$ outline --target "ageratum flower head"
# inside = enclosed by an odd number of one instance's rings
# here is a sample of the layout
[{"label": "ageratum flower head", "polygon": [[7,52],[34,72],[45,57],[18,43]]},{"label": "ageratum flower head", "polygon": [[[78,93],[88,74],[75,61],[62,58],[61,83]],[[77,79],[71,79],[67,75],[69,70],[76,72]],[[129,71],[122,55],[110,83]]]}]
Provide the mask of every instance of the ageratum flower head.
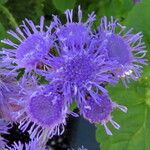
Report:
[{"label": "ageratum flower head", "polygon": [[113,74],[119,78],[123,79],[125,85],[128,85],[125,83],[128,83],[130,78],[134,80],[141,76],[140,75],[142,71],[142,64],[146,64],[146,59],[142,58],[145,56],[146,52],[144,49],[145,49],[145,45],[143,41],[142,43],[142,38],[143,36],[141,32],[134,34],[132,32],[133,29],[132,29],[127,32],[125,32],[126,27],[118,23],[118,20],[114,20],[112,17],[110,21],[105,17],[104,16],[101,20],[101,23],[99,28],[98,37],[98,38],[102,39],[99,41],[103,41],[105,46],[106,51],[106,59],[110,61],[111,60],[115,60],[117,63],[116,68],[113,72]]},{"label": "ageratum flower head", "polygon": [[127,112],[127,108],[124,106],[118,104],[114,102],[112,102],[108,95],[102,94],[98,94],[97,97],[99,99],[99,103],[95,102],[95,101],[92,97],[88,97],[86,101],[87,102],[83,102],[80,107],[81,113],[84,117],[92,123],[99,123],[103,125],[107,134],[110,135],[112,135],[112,133],[107,126],[108,121],[109,122],[117,129],[121,128],[120,127],[120,125],[113,120],[111,114],[113,110],[113,109],[118,108],[124,112]]},{"label": "ageratum flower head", "polygon": [[40,86],[34,90],[32,90],[29,94],[27,90],[27,96],[22,99],[18,102],[21,107],[22,105],[23,109],[14,115],[19,119],[16,120],[19,120],[19,127],[23,132],[28,130],[29,133],[31,138],[32,139],[36,137],[40,138],[47,138],[51,137],[56,134],[59,135],[63,133],[64,131],[64,126],[66,123],[66,118],[68,110],[67,107],[64,97],[59,91],[57,91],[55,86],[51,85],[46,85],[48,86]]},{"label": "ageratum flower head", "polygon": [[8,31],[8,34],[12,36],[15,40],[15,42],[14,42],[9,39],[5,39],[0,42],[4,43],[11,47],[9,48],[3,48],[3,63],[8,64],[10,64],[9,68],[16,70],[16,69],[25,68],[26,73],[27,72],[31,72],[32,70],[36,70],[37,67],[44,67],[43,64],[43,57],[48,54],[49,51],[53,44],[53,40],[51,34],[51,29],[49,26],[48,30],[44,25],[44,17],[41,17],[40,21],[40,25],[35,25],[31,20],[25,19],[25,20],[21,26],[16,29],[16,32],[12,31],[13,30]]},{"label": "ageratum flower head", "polygon": [[66,10],[65,13],[67,21],[66,24],[62,24],[60,20],[56,17],[58,16],[54,16],[54,20],[53,24],[55,25],[55,34],[57,38],[59,43],[67,49],[68,49],[73,46],[80,47],[81,47],[88,43],[90,39],[91,30],[91,26],[94,20],[95,20],[95,16],[94,12],[90,13],[88,18],[86,22],[82,22],[82,12],[79,5],[78,10],[78,20],[77,22],[73,21],[73,10]]},{"label": "ageratum flower head", "polygon": [[96,98],[94,89],[101,92],[106,93],[107,93],[107,90],[101,85],[105,82],[107,83],[114,84],[116,81],[110,73],[113,67],[113,63],[112,61],[108,61],[106,62],[102,55],[98,53],[95,53],[91,52],[91,48],[93,48],[93,42],[92,42],[85,48],[80,48],[73,47],[72,51],[67,51],[69,52],[64,54],[62,49],[62,54],[61,52],[59,56],[50,55],[52,56],[47,60],[47,65],[48,65],[50,69],[48,70],[39,70],[39,73],[46,77],[46,79],[50,81],[50,84],[54,82],[58,82],[62,84],[63,92],[65,96],[68,101],[68,103],[71,103],[74,98],[77,100],[77,103],[80,103],[85,100],[86,92],[90,93],[93,97],[95,100]]}]

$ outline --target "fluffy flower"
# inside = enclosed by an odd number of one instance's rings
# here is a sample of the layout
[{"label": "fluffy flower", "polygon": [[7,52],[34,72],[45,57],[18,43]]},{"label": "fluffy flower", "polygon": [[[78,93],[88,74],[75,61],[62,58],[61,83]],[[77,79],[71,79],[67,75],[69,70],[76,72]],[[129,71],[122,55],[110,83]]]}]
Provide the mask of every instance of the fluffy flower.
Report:
[{"label": "fluffy flower", "polygon": [[[53,41],[51,33],[51,27],[47,28],[44,25],[44,17],[41,17],[40,21],[40,25],[35,25],[31,20],[25,19],[20,27],[16,29],[16,32],[12,31],[13,30],[8,31],[8,34],[15,38],[16,42],[10,41],[12,40],[6,39],[2,40],[1,42],[6,44],[11,47],[9,48],[3,48],[3,63],[6,64],[5,66],[10,68],[14,70],[22,68],[25,68],[26,73],[27,72],[31,72],[32,70],[36,70],[36,68],[42,65],[44,68],[43,61],[44,56],[48,54],[51,47],[52,47],[53,43]],[[9,63],[9,67],[8,65]]]},{"label": "fluffy flower", "polygon": [[123,106],[111,101],[111,99],[107,96],[109,95],[100,94],[102,95],[97,95],[97,96],[99,99],[100,100],[99,103],[96,103],[93,99],[92,97],[88,97],[86,102],[82,103],[80,107],[81,113],[84,117],[92,123],[99,123],[103,125],[108,135],[112,135],[112,133],[107,126],[108,121],[109,122],[117,129],[121,128],[120,127],[119,124],[116,123],[112,118],[111,114],[113,110],[113,109],[118,108],[124,112],[127,112],[127,108],[124,106]]},{"label": "fluffy flower", "polygon": [[107,90],[103,87],[103,83],[109,83],[113,84],[117,81],[112,77],[111,73],[110,73],[113,67],[113,63],[112,61],[108,61],[106,62],[102,55],[98,54],[100,53],[94,53],[90,51],[93,47],[93,43],[91,42],[87,48],[83,49],[83,48],[79,49],[74,47],[72,50],[64,54],[63,50],[58,57],[53,55],[48,59],[46,64],[48,65],[50,69],[48,70],[39,70],[39,73],[46,77],[47,80],[50,81],[50,84],[54,82],[58,82],[62,84],[63,92],[65,96],[68,101],[68,103],[71,103],[74,98],[75,97],[78,103],[83,103],[81,102],[85,100],[86,92],[90,93],[93,97],[95,100],[95,94],[94,90],[100,91],[107,94]]},{"label": "fluffy flower", "polygon": [[27,96],[23,99],[19,101],[19,105],[23,107],[23,109],[15,114],[19,121],[19,127],[24,133],[24,131],[28,131],[30,135],[31,139],[38,137],[39,139],[46,140],[54,135],[61,135],[64,131],[64,125],[66,124],[66,120],[67,112],[68,112],[66,103],[63,95],[57,91],[57,89],[55,85],[53,89],[53,85],[49,85],[45,86],[39,86],[35,91],[31,90],[31,92],[27,91]]},{"label": "fluffy flower", "polygon": [[101,24],[97,35],[100,41],[106,43],[102,45],[105,45],[106,53],[106,59],[110,61],[110,60],[114,60],[117,61],[116,69],[113,72],[113,74],[119,78],[123,79],[124,84],[127,85],[127,82],[128,84],[130,78],[134,80],[141,76],[140,75],[142,71],[142,64],[146,64],[146,60],[142,57],[144,57],[146,53],[145,48],[145,43],[141,41],[143,36],[141,32],[134,34],[132,33],[132,29],[127,32],[125,32],[126,27],[118,23],[118,21],[111,18],[111,21],[108,21],[106,17],[103,17],[101,20]]},{"label": "fluffy flower", "polygon": [[89,14],[88,20],[86,22],[82,22],[82,12],[79,5],[78,10],[78,21],[76,22],[73,21],[73,10],[66,10],[65,13],[67,21],[66,24],[63,25],[59,19],[58,20],[57,16],[54,16],[54,20],[53,24],[55,25],[55,33],[59,43],[63,46],[67,48],[69,48],[73,46],[81,47],[82,46],[89,42],[90,38],[91,30],[91,26],[94,20],[95,20],[95,15],[93,11],[91,14]]},{"label": "fluffy flower", "polygon": [[[105,88],[106,84],[116,84],[119,79],[123,79],[123,81],[126,86],[130,78],[136,80],[140,75],[142,71],[142,66],[147,61],[143,58],[146,54],[145,45],[142,41],[142,33],[133,34],[131,31],[125,32],[125,27],[119,24],[117,20],[114,20],[108,21],[106,17],[102,18],[101,23],[97,32],[93,32],[91,28],[92,24],[95,19],[95,14],[91,13],[87,21],[82,23],[82,12],[79,6],[78,11],[78,22],[73,22],[73,10],[67,10],[65,11],[67,22],[63,25],[57,16],[53,16],[54,19],[48,28],[44,26],[44,17],[41,17],[40,21],[40,25],[36,25],[30,20],[26,19],[21,26],[14,31],[7,31],[14,38],[16,42],[6,39],[1,41],[11,48],[3,48],[2,57],[3,57],[2,68],[4,69],[11,70],[7,76],[2,71],[2,77],[0,81],[0,101],[1,115],[5,118],[13,118],[13,121],[19,122],[19,128],[23,131],[28,131],[32,140],[28,145],[23,145],[19,142],[13,144],[14,150],[26,148],[27,149],[37,149],[36,137],[42,144],[54,135],[61,135],[64,131],[64,126],[66,123],[67,114],[70,113],[75,116],[78,116],[74,113],[72,113],[68,110],[68,106],[75,100],[80,110],[81,114],[92,123],[99,123],[103,125],[107,134],[112,135],[112,133],[107,126],[108,121],[118,130],[120,126],[112,118],[111,114],[114,109],[118,108],[124,112],[127,112],[127,108],[123,106],[111,101]],[[15,76],[12,72],[24,67],[26,76],[19,82],[16,81]],[[48,85],[38,85],[36,77],[40,75],[44,76],[48,83]]]}]

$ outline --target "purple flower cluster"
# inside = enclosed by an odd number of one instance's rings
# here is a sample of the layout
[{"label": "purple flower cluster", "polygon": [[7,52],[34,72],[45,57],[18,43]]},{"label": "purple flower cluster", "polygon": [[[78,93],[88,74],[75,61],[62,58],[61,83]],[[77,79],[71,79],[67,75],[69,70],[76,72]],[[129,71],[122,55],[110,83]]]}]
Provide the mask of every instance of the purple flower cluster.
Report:
[{"label": "purple flower cluster", "polygon": [[[12,36],[12,40],[8,39],[0,41],[8,46],[2,49],[1,56],[0,89],[0,115],[8,121],[19,123],[19,128],[23,131],[28,131],[33,141],[33,147],[35,146],[38,138],[41,144],[54,135],[60,135],[64,132],[64,128],[68,114],[71,114],[76,117],[79,116],[70,110],[70,105],[74,102],[76,103],[81,115],[92,123],[103,125],[108,135],[112,135],[112,133],[107,126],[108,121],[117,129],[121,127],[112,118],[111,112],[117,108],[124,112],[127,112],[127,108],[112,101],[106,88],[107,84],[116,85],[120,79],[126,87],[131,80],[137,80],[141,74],[143,65],[146,64],[146,59],[143,58],[146,54],[145,45],[142,40],[143,36],[141,32],[134,34],[131,28],[128,32],[125,26],[122,25],[116,20],[111,17],[109,21],[106,16],[102,18],[100,24],[96,30],[92,30],[92,25],[96,18],[94,12],[88,15],[88,19],[84,22],[82,20],[82,12],[79,5],[78,10],[78,21],[74,22],[73,19],[73,10],[65,10],[66,22],[64,25],[58,17],[53,15],[53,19],[47,27],[44,23],[44,17],[41,17],[39,25],[35,25],[31,20],[25,19],[20,27],[17,28],[15,32],[11,30],[7,33]],[[14,143],[14,150],[23,145]],[[41,84],[40,77],[44,80],[46,84]],[[24,73],[17,75],[23,69]],[[18,75],[20,79],[18,81]]]}]

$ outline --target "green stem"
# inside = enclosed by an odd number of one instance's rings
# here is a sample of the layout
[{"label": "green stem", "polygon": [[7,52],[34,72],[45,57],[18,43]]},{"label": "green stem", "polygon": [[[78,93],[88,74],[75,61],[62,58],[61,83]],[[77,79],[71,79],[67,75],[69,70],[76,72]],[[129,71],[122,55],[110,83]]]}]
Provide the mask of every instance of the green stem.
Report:
[{"label": "green stem", "polygon": [[14,28],[18,27],[18,25],[15,19],[8,9],[4,6],[0,4],[0,12],[1,10],[8,19],[9,19],[10,23]]}]

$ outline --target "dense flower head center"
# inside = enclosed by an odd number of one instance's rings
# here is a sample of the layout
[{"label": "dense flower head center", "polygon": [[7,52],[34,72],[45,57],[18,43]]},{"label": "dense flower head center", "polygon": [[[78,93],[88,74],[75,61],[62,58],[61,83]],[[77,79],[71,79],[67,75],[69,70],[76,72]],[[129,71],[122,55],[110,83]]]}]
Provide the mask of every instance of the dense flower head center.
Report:
[{"label": "dense flower head center", "polygon": [[[42,57],[46,54],[47,54],[50,48],[51,44],[50,38],[49,40],[43,33],[36,33],[31,35],[21,43],[17,49],[16,56],[17,59],[20,60],[20,64],[22,61],[22,65],[28,65],[26,64],[34,65],[41,61]],[[24,66],[23,66],[21,67],[26,67]]]},{"label": "dense flower head center", "polygon": [[65,44],[69,46],[72,45],[70,44],[77,45],[83,44],[87,43],[87,42],[89,38],[89,29],[82,23],[67,23],[67,24],[63,26],[57,30],[57,35],[60,41],[67,43]]},{"label": "dense flower head center", "polygon": [[112,104],[110,100],[106,97],[104,96],[100,96],[99,103],[96,103],[94,99],[90,98],[88,99],[86,104],[84,105],[83,109],[83,113],[84,117],[86,117],[89,121],[90,119],[90,122],[96,123],[100,123],[105,120],[107,120],[107,119],[110,115],[112,111]]},{"label": "dense flower head center", "polygon": [[61,120],[63,116],[62,115],[62,111],[64,104],[63,106],[62,100],[63,102],[62,97],[61,97],[58,95],[45,95],[47,96],[41,95],[37,95],[39,96],[32,97],[30,100],[28,108],[30,110],[28,110],[32,118],[38,122],[40,124],[44,126],[44,125],[49,126],[58,124],[60,120]]},{"label": "dense flower head center", "polygon": [[87,82],[91,80],[94,76],[96,69],[96,65],[92,62],[91,58],[85,55],[77,55],[66,63],[64,69],[65,74],[65,78],[67,81],[75,83],[75,84],[79,84]]},{"label": "dense flower head center", "polygon": [[123,65],[130,64],[132,61],[132,55],[131,53],[129,44],[126,42],[125,41],[121,36],[112,34],[109,38],[108,41],[107,47],[108,53],[108,57],[111,59],[118,61],[119,64]]}]

